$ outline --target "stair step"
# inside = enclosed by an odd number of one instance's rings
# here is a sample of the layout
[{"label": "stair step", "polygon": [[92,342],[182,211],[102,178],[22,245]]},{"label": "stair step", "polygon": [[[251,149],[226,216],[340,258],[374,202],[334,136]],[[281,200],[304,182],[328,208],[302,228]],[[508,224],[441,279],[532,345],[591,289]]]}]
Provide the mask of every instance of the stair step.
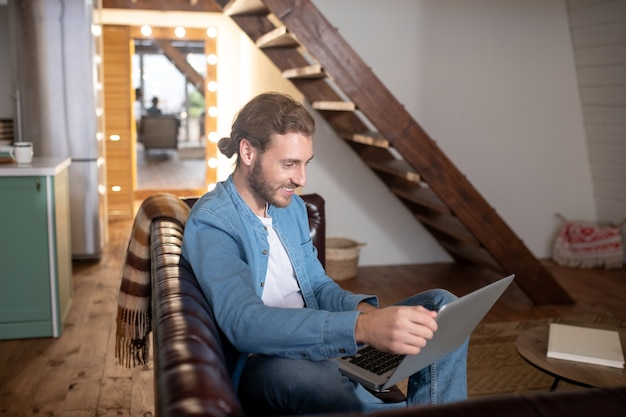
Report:
[{"label": "stair step", "polygon": [[312,107],[317,110],[336,111],[352,111],[356,110],[356,106],[353,102],[345,101],[315,101],[312,103]]},{"label": "stair step", "polygon": [[390,142],[377,132],[353,133],[345,132],[341,132],[341,137],[347,140],[354,142],[386,149],[390,147]]},{"label": "stair step", "polygon": [[442,214],[452,214],[452,213],[448,206],[429,188],[421,186],[417,187],[411,187],[411,189],[395,187],[393,186],[389,188],[395,195],[402,199],[421,206],[435,211]]},{"label": "stair step", "polygon": [[269,12],[264,3],[260,0],[232,0],[224,6],[223,10],[224,14],[229,16],[246,15],[264,15],[269,13]]},{"label": "stair step", "polygon": [[273,30],[259,37],[256,42],[256,46],[260,48],[288,47],[298,46],[299,44],[293,35],[288,31],[287,27],[283,26],[279,26]]},{"label": "stair step", "polygon": [[194,85],[199,92],[204,96],[205,95],[204,82],[204,77],[195,70],[187,61],[185,55],[180,52],[177,48],[173,46],[169,40],[161,39],[155,39],[155,43],[162,49],[164,54],[174,65],[180,72],[186,76],[190,83]]},{"label": "stair step", "polygon": [[448,251],[451,255],[464,260],[468,262],[483,266],[493,270],[499,273],[505,273],[503,269],[489,253],[484,248],[468,245],[464,245],[460,243],[454,243],[442,239],[438,241],[442,247]]},{"label": "stair step", "polygon": [[435,229],[456,241],[464,243],[473,246],[480,246],[480,243],[476,239],[458,219],[450,215],[443,215],[438,213],[423,211],[414,211],[413,214],[420,222],[429,226]]},{"label": "stair step", "polygon": [[326,75],[321,65],[317,64],[306,66],[303,67],[293,68],[286,70],[282,73],[283,77],[289,79],[307,79],[314,78],[312,79],[324,78]]},{"label": "stair step", "polygon": [[385,172],[413,183],[418,184],[420,183],[420,175],[416,173],[406,161],[400,160],[390,160],[388,161],[366,161],[366,164],[371,168],[375,170]]}]

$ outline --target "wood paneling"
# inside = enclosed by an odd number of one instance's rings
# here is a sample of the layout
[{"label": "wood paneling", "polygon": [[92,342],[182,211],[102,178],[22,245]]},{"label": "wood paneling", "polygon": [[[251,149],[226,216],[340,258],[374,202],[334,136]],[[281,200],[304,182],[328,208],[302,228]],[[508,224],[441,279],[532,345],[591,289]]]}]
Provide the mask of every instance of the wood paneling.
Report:
[{"label": "wood paneling", "polygon": [[569,0],[567,2],[584,119],[598,216],[600,220],[619,222],[626,216],[626,89],[626,9],[626,0],[606,1]]},{"label": "wood paneling", "polygon": [[[134,124],[131,70],[132,45],[129,28],[124,26],[103,26],[103,46],[105,130],[107,171],[107,188],[108,216],[110,220],[127,219],[132,218],[134,211],[133,207],[135,174],[134,170],[136,157],[135,153],[136,133]],[[120,140],[111,140],[112,135],[118,135]]]}]

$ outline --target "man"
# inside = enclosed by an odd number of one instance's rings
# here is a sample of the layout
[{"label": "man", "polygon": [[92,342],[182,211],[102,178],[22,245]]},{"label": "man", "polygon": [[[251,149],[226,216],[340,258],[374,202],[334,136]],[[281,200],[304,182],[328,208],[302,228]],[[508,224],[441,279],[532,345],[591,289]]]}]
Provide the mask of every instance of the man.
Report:
[{"label": "man", "polygon": [[152,104],[146,111],[147,114],[153,116],[157,116],[162,115],[162,111],[161,110],[158,106],[159,106],[159,100],[156,96],[152,98]]},{"label": "man", "polygon": [[[216,321],[228,342],[237,351],[238,359],[232,377],[245,410],[256,415],[300,414],[330,412],[371,411],[393,407],[404,407],[406,403],[385,404],[362,387],[341,374],[332,358],[354,354],[360,345],[369,344],[381,350],[399,354],[418,354],[437,329],[435,310],[456,297],[444,290],[432,290],[412,297],[399,305],[378,309],[376,296],[354,294],[343,290],[325,274],[311,241],[305,205],[295,191],[306,184],[306,167],[313,157],[314,120],[304,107],[287,96],[274,93],[258,95],[242,109],[233,123],[231,137],[220,140],[219,148],[228,157],[237,155],[235,170],[229,178],[199,200],[190,213],[183,240],[182,258],[193,270],[212,308]],[[466,343],[462,348],[409,378],[407,404],[436,403],[466,399]]]}]

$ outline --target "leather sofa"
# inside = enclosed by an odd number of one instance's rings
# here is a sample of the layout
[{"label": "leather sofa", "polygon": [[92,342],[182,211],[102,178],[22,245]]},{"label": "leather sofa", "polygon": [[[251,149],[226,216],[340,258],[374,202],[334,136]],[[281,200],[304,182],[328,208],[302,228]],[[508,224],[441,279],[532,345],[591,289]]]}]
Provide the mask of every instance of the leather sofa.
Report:
[{"label": "leather sofa", "polygon": [[[233,361],[228,357],[229,346],[216,325],[212,313],[192,272],[178,265],[183,229],[179,224],[166,218],[154,219],[151,226],[152,310],[153,348],[155,399],[155,414],[161,417],[210,416],[245,416],[229,377]],[[372,414],[373,416],[388,417],[474,416],[479,415],[517,417],[546,416],[588,417],[595,414],[603,417],[622,416],[626,410],[626,387],[606,389],[595,389],[502,396],[474,399],[453,404],[391,410]],[[312,235],[323,261],[325,237],[324,200],[317,195],[305,195]],[[187,200],[191,206],[195,200]]]}]

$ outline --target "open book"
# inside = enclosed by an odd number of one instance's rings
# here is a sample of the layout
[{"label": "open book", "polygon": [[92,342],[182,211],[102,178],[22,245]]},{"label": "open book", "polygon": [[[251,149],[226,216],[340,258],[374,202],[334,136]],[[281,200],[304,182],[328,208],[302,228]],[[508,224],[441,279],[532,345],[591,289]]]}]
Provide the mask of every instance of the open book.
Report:
[{"label": "open book", "polygon": [[551,323],[550,325],[547,358],[551,358],[575,361],[618,368],[624,368],[624,356],[620,341],[619,333],[615,331]]}]

